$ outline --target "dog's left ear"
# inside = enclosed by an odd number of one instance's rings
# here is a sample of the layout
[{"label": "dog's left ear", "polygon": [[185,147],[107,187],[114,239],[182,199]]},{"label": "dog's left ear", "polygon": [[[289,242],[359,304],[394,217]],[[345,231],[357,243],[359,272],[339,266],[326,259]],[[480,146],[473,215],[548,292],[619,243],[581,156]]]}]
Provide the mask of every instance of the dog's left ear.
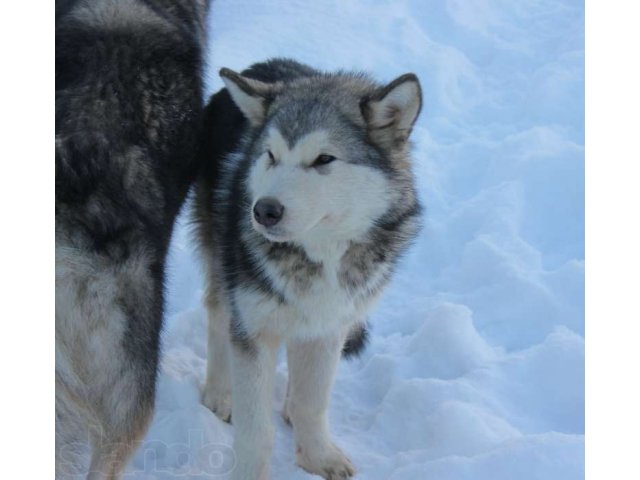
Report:
[{"label": "dog's left ear", "polygon": [[379,89],[371,95],[363,99],[361,103],[361,110],[371,133],[376,136],[386,137],[394,142],[403,142],[407,140],[420,111],[422,103],[422,97],[420,84],[416,74],[408,73],[397,78],[387,85]]}]

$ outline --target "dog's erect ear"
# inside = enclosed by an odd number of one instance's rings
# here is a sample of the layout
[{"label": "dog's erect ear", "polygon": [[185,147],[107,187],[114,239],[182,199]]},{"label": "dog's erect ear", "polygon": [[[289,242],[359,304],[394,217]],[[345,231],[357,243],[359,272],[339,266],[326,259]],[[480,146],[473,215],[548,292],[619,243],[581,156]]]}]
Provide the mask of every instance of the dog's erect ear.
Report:
[{"label": "dog's erect ear", "polygon": [[409,73],[399,77],[361,101],[361,110],[371,132],[378,129],[379,133],[396,141],[406,141],[421,109],[422,101],[420,82],[414,73]]},{"label": "dog's erect ear", "polygon": [[227,68],[220,69],[220,75],[234,102],[253,126],[261,125],[264,120],[269,101],[275,92],[276,85],[263,82],[245,77]]}]

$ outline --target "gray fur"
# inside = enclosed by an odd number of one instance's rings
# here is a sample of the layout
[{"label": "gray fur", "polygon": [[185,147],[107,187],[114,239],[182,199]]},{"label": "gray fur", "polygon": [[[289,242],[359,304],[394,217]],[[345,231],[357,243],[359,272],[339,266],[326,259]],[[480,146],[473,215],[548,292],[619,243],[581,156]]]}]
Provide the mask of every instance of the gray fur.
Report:
[{"label": "gray fur", "polygon": [[164,301],[164,264],[174,221],[197,170],[196,160],[202,108],[201,65],[206,1],[136,0],[64,0],[56,2],[56,385],[56,478],[65,478],[87,470],[75,453],[79,445],[88,443],[91,451],[89,478],[118,478],[152,419]]}]

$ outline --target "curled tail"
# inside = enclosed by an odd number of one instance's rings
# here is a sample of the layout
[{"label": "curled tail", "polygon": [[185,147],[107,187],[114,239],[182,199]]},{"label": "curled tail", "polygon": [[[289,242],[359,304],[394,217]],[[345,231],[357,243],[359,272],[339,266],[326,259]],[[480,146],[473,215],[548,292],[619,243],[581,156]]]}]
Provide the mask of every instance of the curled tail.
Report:
[{"label": "curled tail", "polygon": [[368,343],[369,337],[367,326],[367,324],[359,324],[349,333],[342,350],[342,357],[346,359],[350,359],[361,355]]}]

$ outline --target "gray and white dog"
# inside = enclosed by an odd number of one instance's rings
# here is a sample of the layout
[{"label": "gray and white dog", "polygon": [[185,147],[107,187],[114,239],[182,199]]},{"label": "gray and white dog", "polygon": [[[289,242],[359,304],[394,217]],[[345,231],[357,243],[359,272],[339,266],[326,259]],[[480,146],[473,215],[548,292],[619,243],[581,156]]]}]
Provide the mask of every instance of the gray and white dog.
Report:
[{"label": "gray and white dog", "polygon": [[73,476],[87,469],[78,458],[88,443],[92,452],[88,478],[117,478],[146,430],[153,412],[160,332],[163,312],[164,264],[174,221],[197,171],[197,153],[202,115],[201,61],[206,7],[205,0],[62,0],[56,2],[56,257],[55,316],[56,346],[56,478]]},{"label": "gray and white dog", "polygon": [[330,440],[327,411],[336,366],[346,343],[348,351],[360,346],[366,315],[389,280],[397,262],[419,230],[420,207],[415,190],[408,137],[421,108],[421,88],[415,74],[406,74],[383,86],[361,73],[323,73],[293,61],[279,59],[254,65],[240,75],[225,68],[220,71],[226,87],[215,95],[207,108],[205,124],[205,169],[197,185],[195,212],[199,243],[206,263],[206,303],[209,319],[209,358],[202,402],[227,421],[233,412],[237,465],[231,477],[237,480],[266,479],[272,443],[271,400],[277,350],[283,340],[287,346],[289,383],[284,415],[295,431],[297,463],[304,469],[328,479],[350,478],[355,472],[350,460]]}]

